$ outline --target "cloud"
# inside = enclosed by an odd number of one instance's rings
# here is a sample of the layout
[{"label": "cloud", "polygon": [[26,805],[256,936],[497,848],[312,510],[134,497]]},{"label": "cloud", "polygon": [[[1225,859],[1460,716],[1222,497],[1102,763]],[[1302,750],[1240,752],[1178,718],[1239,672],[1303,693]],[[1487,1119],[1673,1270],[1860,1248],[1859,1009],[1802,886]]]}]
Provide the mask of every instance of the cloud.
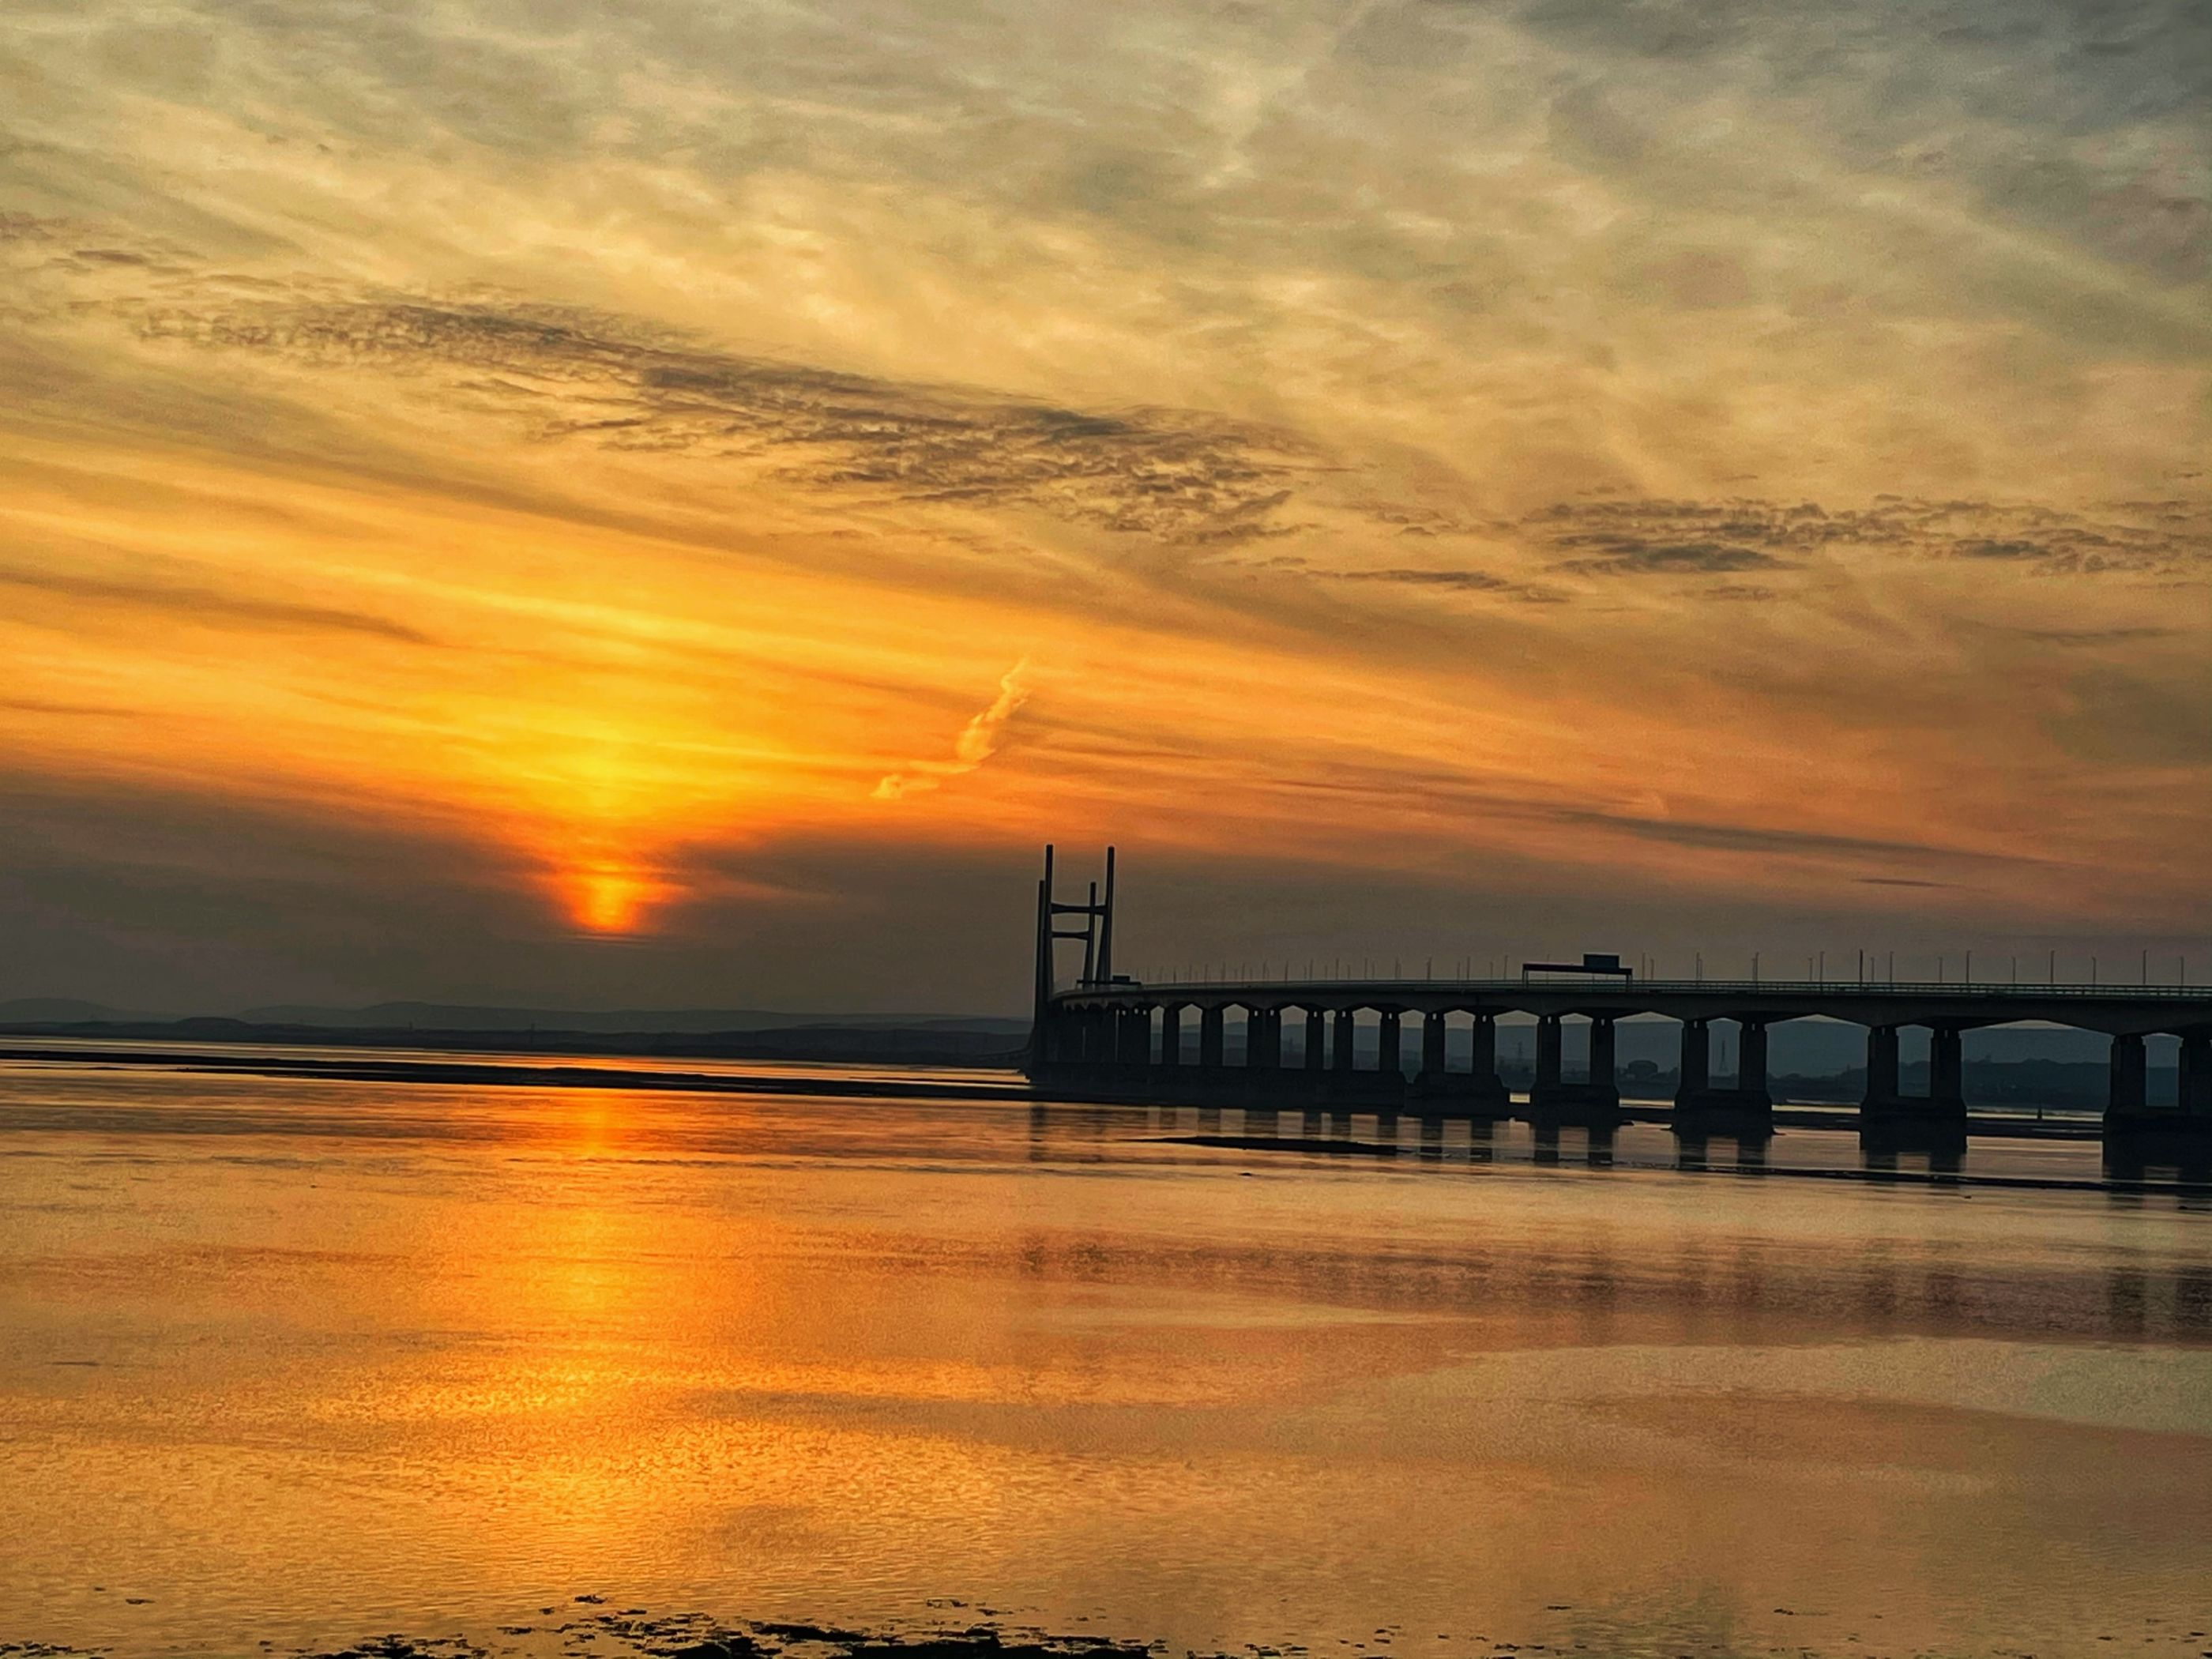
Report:
[{"label": "cloud", "polygon": [[1578,555],[1552,568],[1585,576],[1699,574],[1788,568],[1856,550],[1926,561],[1990,561],[2021,565],[2045,574],[2173,575],[2200,569],[2212,558],[2212,504],[2179,499],[2125,501],[2078,510],[2043,504],[1882,495],[1859,507],[1741,498],[1709,501],[1657,499],[1561,502],[1531,514],[1522,522],[1527,532],[1553,549]]},{"label": "cloud", "polygon": [[337,302],[226,298],[210,294],[119,302],[143,338],[212,350],[264,354],[309,367],[445,374],[450,393],[518,422],[540,441],[580,440],[617,449],[766,463],[783,483],[904,501],[1033,507],[1068,520],[1186,544],[1233,544],[1276,533],[1296,479],[1319,465],[1319,447],[1290,433],[1189,410],[1149,407],[1082,410],[998,392],[861,375],[805,363],[720,350],[681,334],[600,311],[505,302],[451,302],[416,297],[356,298]]},{"label": "cloud", "polygon": [[2175,637],[2182,631],[2177,629],[2147,625],[2090,629],[2027,629],[2018,630],[2023,637],[2042,643],[2069,647],[2087,647]]},{"label": "cloud", "polygon": [[252,598],[197,586],[133,582],[88,575],[0,567],[0,586],[50,593],[68,599],[151,610],[216,627],[323,630],[364,635],[411,645],[430,645],[437,642],[422,631],[390,618],[332,607]]},{"label": "cloud", "polygon": [[1511,580],[1488,570],[1466,568],[1401,567],[1374,568],[1331,568],[1316,566],[1303,556],[1287,556],[1249,562],[1237,568],[1256,571],[1288,574],[1312,580],[1404,587],[1417,590],[1502,594],[1528,604],[1561,603],[1567,596],[1553,589]]},{"label": "cloud", "polygon": [[1565,573],[1595,576],[1687,574],[1725,574],[1752,569],[1785,568],[1789,562],[1749,547],[1714,543],[1646,543],[1626,536],[1601,535],[1559,537],[1557,545],[1596,549],[1602,556],[1583,557],[1557,562],[1551,568]]},{"label": "cloud", "polygon": [[[1062,521],[1188,550],[1273,540],[1344,524],[1402,537],[1523,537],[1562,574],[1601,580],[1788,571],[1850,549],[1918,559],[2001,562],[2047,574],[2177,574],[2201,566],[2212,539],[2212,507],[2198,499],[2141,497],[2090,507],[1894,494],[1837,507],[1805,500],[1623,498],[1559,501],[1516,520],[1468,510],[1466,479],[1433,457],[1420,466],[1462,504],[1440,508],[1389,469],[1361,463],[1289,419],[1260,422],[1160,403],[1102,406],[929,380],[858,374],[798,359],[737,351],[637,315],[491,295],[372,292],[309,277],[243,277],[152,240],[135,243],[110,228],[20,216],[0,225],[73,288],[49,297],[48,319],[104,310],[148,341],[337,373],[373,370],[422,386],[454,410],[504,420],[530,439],[731,465],[785,486],[860,501],[1040,512]],[[1349,580],[1561,597],[1492,570],[1396,568],[1330,572]],[[1694,597],[1743,598],[1772,590],[1742,586],[1690,591]]]},{"label": "cloud", "polygon": [[56,700],[9,696],[0,698],[0,708],[16,713],[74,718],[128,718],[136,712],[126,708],[78,703]]},{"label": "cloud", "polygon": [[1730,852],[1931,860],[1995,864],[2021,862],[2014,855],[1976,851],[1927,842],[1910,842],[1756,824],[1686,821],[1565,807],[1550,813],[1558,821],[1611,830],[1633,837],[1692,848]]},{"label": "cloud", "polygon": [[1445,587],[1479,592],[1499,592],[1510,590],[1515,584],[1486,571],[1461,569],[1390,568],[1385,569],[1339,571],[1326,573],[1334,580],[1359,582],[1380,582],[1416,586]]},{"label": "cloud", "polygon": [[1030,660],[1024,657],[1000,678],[997,695],[990,704],[970,719],[954,743],[954,759],[949,763],[915,763],[907,769],[884,775],[872,792],[872,799],[894,800],[938,788],[946,779],[975,771],[996,752],[1005,728],[1030,694],[1024,679]]}]

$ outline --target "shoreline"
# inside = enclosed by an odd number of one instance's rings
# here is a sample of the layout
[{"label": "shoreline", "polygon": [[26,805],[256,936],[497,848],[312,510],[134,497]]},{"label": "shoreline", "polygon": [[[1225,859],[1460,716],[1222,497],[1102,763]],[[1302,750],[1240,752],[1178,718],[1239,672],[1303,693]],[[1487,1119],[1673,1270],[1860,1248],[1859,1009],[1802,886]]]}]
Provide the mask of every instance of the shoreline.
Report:
[{"label": "shoreline", "polygon": [[[747,1096],[939,1101],[964,1100],[1141,1110],[1185,1108],[1206,1112],[1267,1110],[1243,1103],[1206,1101],[1115,1100],[1033,1085],[1018,1072],[955,1079],[902,1076],[890,1064],[864,1077],[848,1074],[854,1062],[754,1060],[757,1065],[822,1066],[824,1073],[758,1074],[588,1062],[590,1056],[569,1056],[574,1064],[501,1060],[226,1053],[209,1048],[65,1046],[0,1040],[0,1061],[70,1068],[143,1067],[208,1075],[255,1076],[313,1081],[384,1083],[409,1086],[467,1086],[641,1091]],[[2102,1140],[2105,1127],[2096,1119],[2032,1118],[1984,1112],[1960,1122],[1881,1125],[1905,1146],[1972,1138],[2067,1143]],[[1679,1121],[1671,1105],[1625,1101],[1614,1122],[1705,1132],[1720,1139],[1765,1129],[1805,1128],[1860,1133],[1866,1128],[1854,1107],[1778,1103],[1764,1122]],[[1444,1121],[1464,1121],[1464,1114],[1424,1114],[1412,1103],[1399,1109],[1327,1108],[1334,1117],[1368,1116]],[[1231,1137],[1215,1133],[1199,1143],[1281,1148],[1291,1139],[1265,1135]],[[1524,1109],[1490,1121],[1531,1121]],[[1309,1103],[1286,1101],[1278,1110],[1311,1111]],[[1314,1141],[1328,1152],[1341,1151],[1344,1140]]]}]

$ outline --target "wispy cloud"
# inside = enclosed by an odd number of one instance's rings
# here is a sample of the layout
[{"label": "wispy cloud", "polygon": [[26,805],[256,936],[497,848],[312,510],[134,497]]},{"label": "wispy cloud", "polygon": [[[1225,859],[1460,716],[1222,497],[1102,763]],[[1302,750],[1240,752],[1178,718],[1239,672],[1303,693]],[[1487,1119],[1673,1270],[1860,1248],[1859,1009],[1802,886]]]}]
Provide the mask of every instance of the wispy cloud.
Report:
[{"label": "wispy cloud", "polygon": [[989,705],[971,718],[957,738],[951,762],[918,762],[880,779],[871,796],[878,800],[897,800],[939,787],[946,780],[975,771],[997,751],[1004,730],[1030,695],[1025,679],[1030,660],[1024,657],[1000,678],[996,696]]},{"label": "wispy cloud", "polygon": [[2073,647],[2099,647],[2176,637],[2181,629],[2148,625],[2136,625],[2097,629],[2027,629],[2020,630],[2023,637],[2045,644]]},{"label": "wispy cloud", "polygon": [[763,463],[785,483],[907,502],[1037,508],[1064,520],[1171,543],[1232,544],[1275,533],[1297,480],[1320,465],[1319,447],[1294,434],[1198,412],[1156,407],[1079,410],[994,391],[855,374],[801,362],[737,354],[608,313],[509,302],[450,302],[410,297],[313,302],[173,293],[118,303],[147,340],[263,355],[320,368],[380,368],[397,373],[444,372],[453,392],[479,410],[507,416],[540,440],[581,440],[614,449]]},{"label": "wispy cloud", "polygon": [[429,645],[435,642],[422,630],[391,618],[335,607],[257,597],[186,584],[125,580],[87,574],[0,566],[0,587],[47,593],[69,599],[160,612],[172,619],[222,628],[328,631],[362,635],[410,645]]},{"label": "wispy cloud", "polygon": [[1553,566],[1561,572],[1588,576],[1678,575],[1788,569],[1817,558],[1855,551],[1923,560],[1999,561],[2057,574],[2175,575],[2212,564],[2212,506],[2189,499],[2136,500],[2080,508],[2016,501],[1921,499],[1892,495],[1855,506],[1739,498],[1720,501],[1635,499],[1559,503],[1528,516],[1525,528],[1543,544],[1574,556]]}]

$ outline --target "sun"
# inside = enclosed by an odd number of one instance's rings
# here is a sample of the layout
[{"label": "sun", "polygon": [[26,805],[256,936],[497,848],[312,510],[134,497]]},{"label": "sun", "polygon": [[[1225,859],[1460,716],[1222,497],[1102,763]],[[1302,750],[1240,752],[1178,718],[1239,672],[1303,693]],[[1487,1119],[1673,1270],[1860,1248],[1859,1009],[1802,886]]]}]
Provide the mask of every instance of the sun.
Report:
[{"label": "sun", "polygon": [[552,879],[565,912],[577,927],[589,933],[605,936],[629,935],[645,930],[652,912],[673,896],[676,889],[656,872],[641,866],[607,860],[599,860],[562,870]]}]

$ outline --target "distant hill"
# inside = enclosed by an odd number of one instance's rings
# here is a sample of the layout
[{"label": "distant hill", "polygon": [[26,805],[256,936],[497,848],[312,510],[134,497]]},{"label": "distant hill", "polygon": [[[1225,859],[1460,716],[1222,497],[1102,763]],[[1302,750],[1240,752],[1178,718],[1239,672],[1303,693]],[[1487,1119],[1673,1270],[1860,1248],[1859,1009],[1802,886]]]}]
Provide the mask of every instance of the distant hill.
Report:
[{"label": "distant hill", "polygon": [[1027,1020],[986,1016],[786,1013],[740,1010],[630,1010],[598,1012],[398,1001],[353,1009],[293,1004],[253,1008],[238,1016],[175,1017],[116,1009],[78,999],[33,998],[0,1003],[0,1031],[5,1034],[185,1042],[240,1042],[524,1053],[776,1060],[851,1060],[970,1066],[1010,1065],[1028,1037]]},{"label": "distant hill", "polygon": [[986,1066],[1012,1066],[1018,1058],[1027,1031],[981,1029],[945,1020],[924,1025],[818,1024],[710,1031],[587,1031],[558,1028],[457,1029],[436,1026],[337,1026],[198,1017],[179,1020],[10,1021],[0,1018],[0,1037],[46,1037],[198,1046],[211,1043],[477,1053],[866,1062]]},{"label": "distant hill", "polygon": [[0,1001],[0,1024],[67,1024],[100,1022],[148,1022],[167,1018],[170,1016],[121,1009],[78,999],[42,997]]},{"label": "distant hill", "polygon": [[[822,1058],[903,1055],[935,1060],[1015,1051],[1028,1037],[1028,1020],[1000,1016],[830,1013],[702,1009],[591,1012],[401,1001],[352,1008],[307,1005],[263,1006],[233,1016],[189,1018],[117,1009],[76,998],[30,998],[0,1003],[0,1030],[82,1036],[189,1036],[202,1040],[266,1041],[529,1051]],[[1967,1064],[2104,1064],[2110,1041],[2096,1032],[2025,1024],[1967,1031],[1962,1045]],[[1769,1070],[1773,1076],[1841,1077],[1864,1066],[1866,1037],[1862,1027],[1830,1020],[1808,1018],[1770,1028]],[[1670,1073],[1679,1054],[1680,1030],[1672,1021],[1630,1019],[1616,1027],[1618,1061],[1624,1068],[1640,1060]],[[1499,1022],[1498,1060],[1508,1067],[1534,1058],[1534,1023],[1510,1015]],[[1715,1066],[1730,1066],[1735,1033],[1725,1024],[1715,1026]],[[1584,1029],[1571,1024],[1565,1034],[1565,1059],[1571,1068],[1587,1054]],[[1909,1030],[1901,1058],[1907,1066],[1925,1061],[1927,1034]],[[1468,1063],[1469,1033],[1460,1026],[1447,1041],[1454,1065]],[[2172,1038],[2152,1038],[2150,1064],[2170,1066]],[[1232,1063],[1242,1057],[1242,1036],[1232,1027],[1226,1047]],[[1360,1039],[1361,1064],[1373,1064],[1372,1027]],[[1195,1020],[1185,1016],[1185,1042],[1192,1042]]]},{"label": "distant hill", "polygon": [[[283,1004],[246,1010],[236,1018],[251,1024],[300,1026],[317,1029],[496,1032],[559,1031],[618,1034],[711,1034],[839,1027],[910,1031],[951,1029],[1026,1036],[1029,1021],[1003,1017],[898,1013],[866,1014],[687,1009],[586,1012],[398,1001],[356,1009]],[[0,1021],[50,1017],[14,1015],[0,1004]],[[96,1013],[76,1018],[113,1018]]]}]

